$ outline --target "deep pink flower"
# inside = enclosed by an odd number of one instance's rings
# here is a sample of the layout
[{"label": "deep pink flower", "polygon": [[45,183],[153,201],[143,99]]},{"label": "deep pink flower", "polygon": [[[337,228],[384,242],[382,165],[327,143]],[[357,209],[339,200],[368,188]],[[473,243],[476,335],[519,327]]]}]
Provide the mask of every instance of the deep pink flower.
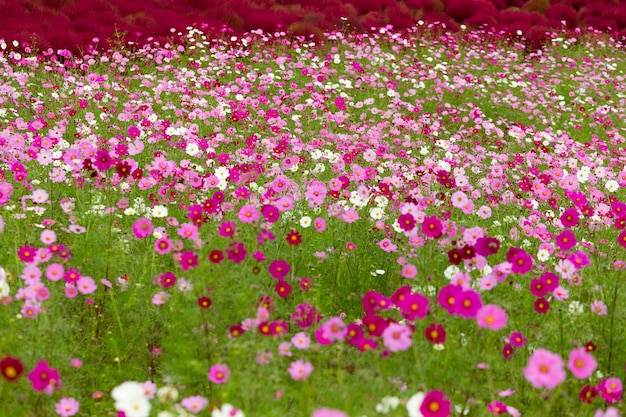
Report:
[{"label": "deep pink flower", "polygon": [[608,403],[615,403],[621,401],[623,386],[621,379],[614,377],[610,377],[602,380],[598,385],[598,389],[602,398]]},{"label": "deep pink flower", "polygon": [[449,314],[455,314],[455,305],[457,296],[463,291],[462,287],[457,285],[450,284],[441,288],[437,297],[437,301],[439,305],[443,307]]},{"label": "deep pink flower", "polygon": [[284,280],[284,278],[288,275],[291,270],[290,265],[286,261],[281,259],[282,260],[276,260],[272,261],[268,267],[268,271],[271,276],[280,281]]},{"label": "deep pink flower", "polygon": [[191,268],[195,268],[198,264],[198,258],[195,252],[191,251],[186,251],[179,255],[179,261],[180,265],[184,272]]},{"label": "deep pink flower", "polygon": [[435,239],[441,237],[443,227],[441,221],[435,216],[426,217],[422,223],[421,230],[422,234]]},{"label": "deep pink flower", "polygon": [[537,348],[531,355],[527,365],[523,372],[526,379],[536,388],[545,388],[552,390],[564,381],[566,377],[563,360],[560,355],[551,352],[542,348]]},{"label": "deep pink flower", "polygon": [[412,214],[410,213],[404,213],[406,214],[401,214],[398,218],[398,223],[400,228],[405,231],[409,232],[414,229],[416,222]]},{"label": "deep pink flower", "polygon": [[572,248],[576,245],[577,241],[575,234],[569,230],[565,230],[555,237],[555,242],[556,246],[561,250],[566,251],[570,250]]},{"label": "deep pink flower", "polygon": [[143,217],[136,220],[132,226],[132,230],[136,238],[141,239],[145,238],[151,235],[153,228],[152,222],[148,219]]},{"label": "deep pink flower", "polygon": [[261,213],[263,216],[269,223],[273,223],[277,221],[280,217],[280,211],[273,205],[265,204],[261,209]]},{"label": "deep pink flower", "polygon": [[469,289],[470,290],[464,290],[457,294],[454,300],[454,314],[459,315],[467,319],[474,318],[476,317],[477,313],[482,306],[481,295],[473,290]]},{"label": "deep pink flower", "polygon": [[450,416],[451,412],[451,401],[447,398],[445,396],[443,392],[435,390],[430,392],[426,394],[420,407],[420,411],[424,417],[446,417]]},{"label": "deep pink flower", "polygon": [[525,346],[527,342],[527,338],[523,336],[524,335],[520,332],[512,332],[509,336],[510,343],[514,346],[517,347],[521,347]]},{"label": "deep pink flower", "polygon": [[50,368],[48,364],[45,360],[41,360],[29,374],[28,378],[31,382],[33,389],[37,391],[44,391],[49,395],[51,395],[53,391],[61,386],[61,381],[58,370]]},{"label": "deep pink flower", "polygon": [[511,271],[518,274],[522,275],[530,271],[533,265],[533,260],[531,256],[522,250],[519,250],[514,256],[513,255],[509,261],[511,264]]},{"label": "deep pink flower", "polygon": [[18,256],[21,261],[27,263],[29,263],[34,261],[37,249],[34,247],[27,245],[23,245],[25,246],[21,246],[18,250]]},{"label": "deep pink flower", "polygon": [[219,364],[212,365],[209,371],[208,378],[210,381],[216,384],[222,384],[228,381],[230,373],[228,366],[223,364]]},{"label": "deep pink flower", "polygon": [[176,282],[176,277],[173,273],[168,271],[160,275],[159,280],[159,284],[164,288],[168,288],[174,286]]},{"label": "deep pink flower", "polygon": [[237,264],[245,260],[247,253],[244,243],[240,242],[230,242],[226,250],[227,259],[232,261]]},{"label": "deep pink flower", "polygon": [[231,237],[235,234],[236,228],[236,223],[235,223],[231,221],[226,221],[221,224],[219,228],[219,232],[220,236],[225,237]]},{"label": "deep pink flower", "polygon": [[542,277],[538,277],[531,280],[530,285],[530,291],[534,296],[539,298],[543,297],[549,293],[550,291],[547,285]]},{"label": "deep pink flower", "polygon": [[561,221],[564,226],[570,228],[575,226],[578,225],[579,221],[579,215],[577,210],[573,208],[567,208],[563,213],[560,218]]},{"label": "deep pink flower", "polygon": [[506,405],[503,402],[499,401],[494,401],[487,404],[487,408],[490,414],[497,414],[495,415],[507,413]]},{"label": "deep pink flower", "polygon": [[368,314],[362,319],[362,323],[366,328],[369,334],[373,336],[380,337],[389,324],[389,322],[382,317],[378,315],[372,314]]},{"label": "deep pink flower", "polygon": [[423,319],[427,314],[429,310],[429,300],[424,296],[418,293],[409,293],[404,296],[403,299],[398,301],[397,305],[400,309],[403,317],[410,321],[414,321],[416,318]]}]

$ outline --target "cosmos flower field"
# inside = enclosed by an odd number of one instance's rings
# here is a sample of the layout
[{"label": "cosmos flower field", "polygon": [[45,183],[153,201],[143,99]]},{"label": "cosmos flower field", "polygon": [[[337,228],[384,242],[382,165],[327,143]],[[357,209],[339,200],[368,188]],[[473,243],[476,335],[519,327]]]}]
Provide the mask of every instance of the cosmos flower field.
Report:
[{"label": "cosmos flower field", "polygon": [[213,41],[191,27],[181,43],[123,46],[76,55],[67,50],[18,51],[2,40],[0,102],[0,359],[2,407],[14,416],[310,416],[318,417],[494,415],[615,416],[620,414],[626,357],[624,282],[626,275],[626,157],[625,144],[626,86],[624,45],[602,34],[555,33],[541,50],[529,50],[520,39],[506,41],[488,33],[382,29],[366,34],[329,33],[324,40],[257,31]]}]

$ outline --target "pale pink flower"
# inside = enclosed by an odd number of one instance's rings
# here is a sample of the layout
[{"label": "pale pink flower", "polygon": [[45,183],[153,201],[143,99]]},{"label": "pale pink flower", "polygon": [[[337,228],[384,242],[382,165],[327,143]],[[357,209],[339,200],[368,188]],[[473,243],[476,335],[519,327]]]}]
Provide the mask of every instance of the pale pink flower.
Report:
[{"label": "pale pink flower", "polygon": [[481,307],[478,311],[476,315],[476,320],[479,327],[489,328],[493,330],[498,330],[506,326],[507,320],[507,315],[504,309],[496,305],[492,304],[488,304]]},{"label": "pale pink flower", "polygon": [[564,381],[566,377],[563,360],[560,355],[551,352],[543,348],[539,348],[532,353],[526,367],[523,371],[525,378],[536,388],[545,388],[552,390]]},{"label": "pale pink flower", "polygon": [[584,347],[573,349],[570,353],[567,367],[574,376],[579,379],[585,379],[591,376],[597,367],[597,363],[593,355]]},{"label": "pale pink flower", "polygon": [[288,369],[290,374],[293,379],[298,381],[307,379],[314,369],[312,364],[310,362],[306,362],[301,360],[293,361]]}]

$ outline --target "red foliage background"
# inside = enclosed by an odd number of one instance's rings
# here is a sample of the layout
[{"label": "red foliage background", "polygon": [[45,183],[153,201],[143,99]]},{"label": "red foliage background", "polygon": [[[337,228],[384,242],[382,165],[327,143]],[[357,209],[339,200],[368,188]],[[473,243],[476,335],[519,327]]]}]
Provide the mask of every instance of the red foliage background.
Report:
[{"label": "red foliage background", "polygon": [[626,36],[626,3],[609,0],[319,0],[314,2],[306,0],[20,0],[2,0],[0,4],[0,37],[10,44],[15,40],[27,44],[35,44],[39,49],[62,48],[73,50],[84,49],[97,37],[102,42],[123,34],[126,40],[143,43],[148,36],[160,40],[171,37],[170,28],[183,31],[190,25],[214,30],[209,34],[218,35],[226,31],[224,24],[237,33],[261,28],[267,32],[279,29],[301,34],[313,34],[319,37],[324,32],[340,29],[362,30],[389,25],[397,29],[412,27],[419,21],[444,23],[449,30],[456,30],[462,24],[470,27],[489,26],[512,33],[520,30],[537,41],[541,33],[565,25],[568,29],[592,27]]}]

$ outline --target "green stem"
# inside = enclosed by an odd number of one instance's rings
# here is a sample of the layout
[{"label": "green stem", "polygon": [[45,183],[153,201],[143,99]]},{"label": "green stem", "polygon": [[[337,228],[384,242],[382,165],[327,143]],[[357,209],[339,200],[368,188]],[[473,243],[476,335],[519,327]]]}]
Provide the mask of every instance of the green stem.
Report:
[{"label": "green stem", "polygon": [[613,350],[614,328],[614,324],[617,307],[617,299],[620,280],[618,279],[616,282],[614,289],[612,309],[610,319],[609,343],[608,356],[608,365],[607,370],[610,375],[611,372],[611,366]]}]

